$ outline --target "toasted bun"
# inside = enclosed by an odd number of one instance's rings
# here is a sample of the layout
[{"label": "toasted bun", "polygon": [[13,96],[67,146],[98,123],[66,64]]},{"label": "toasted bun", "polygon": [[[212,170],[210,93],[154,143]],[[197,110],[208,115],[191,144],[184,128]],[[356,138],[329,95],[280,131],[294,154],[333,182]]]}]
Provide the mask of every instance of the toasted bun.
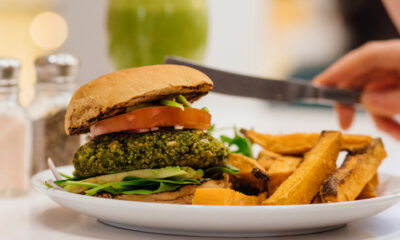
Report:
[{"label": "toasted bun", "polygon": [[125,112],[127,107],[133,106],[145,102],[150,102],[181,94],[191,102],[195,101],[212,89],[213,83],[206,75],[199,71],[189,67],[177,65],[153,65],[121,70],[102,76],[84,85],[78,89],[72,98],[67,109],[65,120],[65,130],[67,135],[83,133],[88,132],[91,124],[99,120],[117,115]]}]

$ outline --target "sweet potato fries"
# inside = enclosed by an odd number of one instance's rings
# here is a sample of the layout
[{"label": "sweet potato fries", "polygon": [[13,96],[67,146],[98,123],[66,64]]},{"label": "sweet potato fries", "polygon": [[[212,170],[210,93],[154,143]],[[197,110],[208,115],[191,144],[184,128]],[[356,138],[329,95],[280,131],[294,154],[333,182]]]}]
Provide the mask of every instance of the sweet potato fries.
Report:
[{"label": "sweet potato fries", "polygon": [[[254,143],[258,144],[263,147],[258,156],[257,160],[238,154],[232,154],[228,162],[231,165],[239,169],[240,173],[230,178],[232,189],[197,189],[193,204],[222,205],[282,205],[305,204],[316,204],[358,200],[375,197],[379,181],[377,169],[387,154],[380,138],[376,139],[366,135],[358,135],[342,134],[337,131],[325,131],[321,133],[299,133],[279,135],[264,134],[249,130],[241,130],[241,132]],[[340,167],[336,167],[338,155],[340,151],[346,151],[347,155]]]}]

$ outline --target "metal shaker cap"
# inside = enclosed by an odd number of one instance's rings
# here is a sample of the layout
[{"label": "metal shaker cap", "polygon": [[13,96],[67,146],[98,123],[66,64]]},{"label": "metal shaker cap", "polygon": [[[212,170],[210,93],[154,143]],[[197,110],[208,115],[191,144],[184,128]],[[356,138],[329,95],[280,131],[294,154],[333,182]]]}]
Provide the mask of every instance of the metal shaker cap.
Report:
[{"label": "metal shaker cap", "polygon": [[75,82],[77,74],[79,70],[79,60],[75,57],[69,54],[62,53],[52,54],[40,57],[36,59],[35,64],[36,69],[37,73],[37,83],[47,83],[51,82],[56,83],[68,83]]},{"label": "metal shaker cap", "polygon": [[19,60],[12,58],[0,58],[0,86],[17,86],[18,84],[18,77],[20,69],[20,64]]}]

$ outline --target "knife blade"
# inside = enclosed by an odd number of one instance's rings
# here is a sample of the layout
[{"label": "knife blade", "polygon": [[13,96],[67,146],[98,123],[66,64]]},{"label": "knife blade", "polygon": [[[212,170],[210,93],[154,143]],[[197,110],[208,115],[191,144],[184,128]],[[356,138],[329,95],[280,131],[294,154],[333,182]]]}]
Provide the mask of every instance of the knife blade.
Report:
[{"label": "knife blade", "polygon": [[273,101],[289,103],[300,102],[314,103],[323,104],[330,103],[334,101],[344,104],[354,104],[359,102],[360,93],[356,91],[346,90],[316,86],[312,85],[309,81],[300,79],[280,80],[250,76],[215,69],[178,57],[172,56],[168,56],[164,58],[166,64],[174,64],[188,66],[196,69],[202,72],[212,79],[214,84],[213,92],[246,97],[250,97]]}]

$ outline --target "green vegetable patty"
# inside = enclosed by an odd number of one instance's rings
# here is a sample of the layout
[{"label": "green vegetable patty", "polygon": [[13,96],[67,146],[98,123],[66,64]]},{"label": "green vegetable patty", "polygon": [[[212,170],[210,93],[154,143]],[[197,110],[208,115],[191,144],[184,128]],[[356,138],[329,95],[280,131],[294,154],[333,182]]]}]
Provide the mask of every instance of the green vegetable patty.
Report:
[{"label": "green vegetable patty", "polygon": [[162,168],[168,166],[188,166],[197,169],[203,169],[216,166],[223,166],[229,155],[229,149],[222,143],[217,140],[207,133],[200,130],[184,130],[180,131],[168,130],[145,133],[116,133],[100,136],[92,140],[79,148],[73,159],[73,163],[75,170],[74,175],[81,178],[133,170],[145,169]]}]

